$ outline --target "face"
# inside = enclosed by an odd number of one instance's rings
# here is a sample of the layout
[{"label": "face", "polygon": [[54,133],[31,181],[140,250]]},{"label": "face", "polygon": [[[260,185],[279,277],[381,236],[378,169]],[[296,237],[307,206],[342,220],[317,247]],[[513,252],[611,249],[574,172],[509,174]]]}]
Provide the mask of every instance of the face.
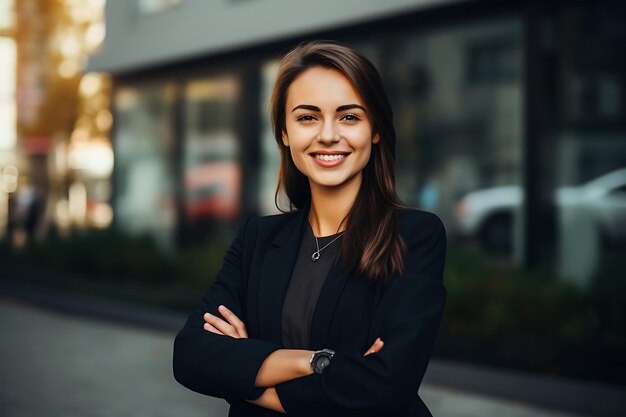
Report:
[{"label": "face", "polygon": [[283,133],[283,143],[290,148],[292,158],[297,168],[308,177],[311,187],[359,187],[363,170],[370,157],[372,144],[379,142],[379,136],[373,134],[371,118],[362,99],[345,76],[337,70],[320,67],[313,67],[296,78],[288,88],[286,103],[286,129]]}]

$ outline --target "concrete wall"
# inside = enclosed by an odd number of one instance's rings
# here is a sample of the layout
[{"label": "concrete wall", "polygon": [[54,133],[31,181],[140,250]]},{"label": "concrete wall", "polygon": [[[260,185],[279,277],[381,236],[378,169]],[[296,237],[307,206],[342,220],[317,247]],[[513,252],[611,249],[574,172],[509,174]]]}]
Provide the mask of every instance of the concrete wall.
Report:
[{"label": "concrete wall", "polygon": [[182,0],[179,4],[157,13],[143,14],[138,11],[138,0],[108,0],[106,7],[106,38],[102,49],[90,59],[88,70],[124,73],[148,67],[216,53],[300,35],[315,31],[328,30],[351,24],[375,20],[404,13],[468,0],[246,0]]}]

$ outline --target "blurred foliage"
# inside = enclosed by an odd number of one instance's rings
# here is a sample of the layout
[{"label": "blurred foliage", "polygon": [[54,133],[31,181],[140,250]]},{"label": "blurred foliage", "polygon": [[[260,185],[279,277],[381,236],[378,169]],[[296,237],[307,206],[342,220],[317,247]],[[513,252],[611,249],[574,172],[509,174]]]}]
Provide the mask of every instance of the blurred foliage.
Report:
[{"label": "blurred foliage", "polygon": [[555,279],[554,273],[547,267],[529,271],[500,264],[491,257],[461,250],[450,246],[445,269],[445,283],[448,295],[443,321],[435,349],[435,355],[444,358],[554,375],[594,380],[626,385],[626,361],[623,354],[626,350],[626,283],[624,279],[625,261],[617,255],[606,258],[589,288],[580,288],[568,281]]},{"label": "blurred foliage", "polygon": [[[505,368],[626,385],[626,304],[625,260],[617,256],[606,256],[590,288],[579,288],[566,280],[557,280],[549,267],[528,271],[500,262],[491,256],[449,245],[444,278],[448,295],[444,316],[435,351],[437,357]],[[16,253],[6,246],[0,246],[0,263],[13,279],[38,283],[60,288],[176,309],[187,312],[195,308],[221,266],[227,246],[205,245],[183,247],[170,256],[164,256],[149,238],[131,238],[108,231],[93,231],[29,246]]]},{"label": "blurred foliage", "polygon": [[200,297],[207,289],[221,266],[228,245],[211,244],[180,248],[175,254],[165,255],[150,238],[123,236],[110,230],[104,231],[93,230],[62,238],[50,238],[42,243],[32,243],[18,251],[13,250],[5,243],[0,246],[0,262],[7,278],[29,283],[43,284],[53,287],[138,302],[186,311],[196,308],[200,301]]}]

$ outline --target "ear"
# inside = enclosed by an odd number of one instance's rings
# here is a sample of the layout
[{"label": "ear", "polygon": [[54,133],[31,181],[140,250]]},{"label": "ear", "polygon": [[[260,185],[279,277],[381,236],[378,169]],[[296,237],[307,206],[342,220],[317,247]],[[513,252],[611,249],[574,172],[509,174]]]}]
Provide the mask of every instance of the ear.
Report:
[{"label": "ear", "polygon": [[380,136],[377,132],[373,137],[372,140],[372,144],[377,144],[380,140]]},{"label": "ear", "polygon": [[282,138],[283,144],[287,147],[289,147],[289,141],[287,133],[284,129],[282,132]]}]

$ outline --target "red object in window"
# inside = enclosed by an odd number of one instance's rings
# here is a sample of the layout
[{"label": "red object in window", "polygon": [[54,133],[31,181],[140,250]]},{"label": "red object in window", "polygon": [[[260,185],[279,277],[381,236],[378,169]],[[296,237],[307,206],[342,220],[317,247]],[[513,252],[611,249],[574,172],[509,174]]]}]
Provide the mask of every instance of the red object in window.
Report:
[{"label": "red object in window", "polygon": [[193,168],[187,172],[184,179],[185,197],[185,213],[188,219],[195,220],[204,218],[229,219],[236,219],[239,215],[239,203],[241,176],[241,168],[233,161],[222,161],[209,163]]}]

